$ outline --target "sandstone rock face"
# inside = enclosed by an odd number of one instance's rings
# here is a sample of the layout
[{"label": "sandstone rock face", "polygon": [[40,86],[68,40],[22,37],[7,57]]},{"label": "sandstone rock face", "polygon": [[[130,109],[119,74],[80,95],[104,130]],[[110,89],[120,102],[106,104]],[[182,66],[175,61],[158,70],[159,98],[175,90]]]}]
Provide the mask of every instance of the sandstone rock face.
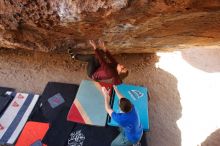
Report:
[{"label": "sandstone rock face", "polygon": [[0,0],[0,47],[9,48],[34,50],[47,52],[52,51],[64,52],[69,47],[75,48],[76,52],[85,53],[91,53],[92,51],[88,44],[88,39],[102,39],[107,43],[107,47],[114,53],[134,53],[153,52],[161,50],[181,49],[195,47],[207,47],[205,48],[219,47],[220,43],[220,0]]}]

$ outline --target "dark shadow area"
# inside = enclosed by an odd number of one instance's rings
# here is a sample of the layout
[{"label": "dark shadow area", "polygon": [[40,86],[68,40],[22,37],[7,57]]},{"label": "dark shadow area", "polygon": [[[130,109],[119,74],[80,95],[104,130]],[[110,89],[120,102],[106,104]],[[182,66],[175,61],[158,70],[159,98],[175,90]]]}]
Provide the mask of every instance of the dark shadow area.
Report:
[{"label": "dark shadow area", "polygon": [[200,145],[203,146],[219,146],[220,144],[220,129],[217,129],[217,130],[212,133],[212,134],[207,137],[205,141]]},{"label": "dark shadow area", "polygon": [[[177,80],[174,76],[167,72],[159,68],[156,68],[155,65],[158,62],[159,58],[156,54],[134,54],[130,55],[124,55],[118,56],[118,60],[123,64],[126,64],[130,71],[128,78],[124,82],[130,84],[142,85],[148,88],[150,93],[149,110],[150,130],[147,134],[146,138],[149,146],[181,146],[181,132],[177,126],[177,122],[181,117],[182,108],[180,101],[180,96],[177,87]],[[134,62],[132,61],[137,60]]]},{"label": "dark shadow area", "polygon": [[220,72],[220,50],[218,49],[188,49],[190,50],[186,50],[182,51],[182,56],[184,60],[185,60],[194,67],[209,73]]}]

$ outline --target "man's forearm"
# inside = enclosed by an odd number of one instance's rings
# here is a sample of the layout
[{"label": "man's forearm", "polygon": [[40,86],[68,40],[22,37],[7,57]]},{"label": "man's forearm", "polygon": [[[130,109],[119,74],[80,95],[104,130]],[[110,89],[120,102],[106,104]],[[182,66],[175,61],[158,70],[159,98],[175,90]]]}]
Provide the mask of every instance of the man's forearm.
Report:
[{"label": "man's forearm", "polygon": [[111,115],[113,111],[110,106],[109,104],[110,100],[110,97],[105,87],[102,87],[102,91],[104,95],[105,101],[105,109],[107,113],[111,116]]},{"label": "man's forearm", "polygon": [[110,106],[108,102],[105,100],[105,109],[106,111],[109,115],[110,117],[113,111]]},{"label": "man's forearm", "polygon": [[124,98],[124,97],[118,90],[117,88],[115,91],[117,96],[118,96],[119,99]]}]

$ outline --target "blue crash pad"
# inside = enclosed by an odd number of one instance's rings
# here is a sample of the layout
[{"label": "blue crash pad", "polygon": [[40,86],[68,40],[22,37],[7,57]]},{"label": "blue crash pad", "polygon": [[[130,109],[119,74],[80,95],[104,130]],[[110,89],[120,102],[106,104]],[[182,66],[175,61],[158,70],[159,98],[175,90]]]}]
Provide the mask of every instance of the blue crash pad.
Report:
[{"label": "blue crash pad", "polygon": [[[119,91],[122,95],[130,100],[135,107],[139,115],[142,125],[144,129],[144,131],[148,131],[149,129],[149,124],[148,107],[148,92],[147,88],[141,86],[137,86],[124,84],[121,84],[117,86],[117,87]],[[113,105],[112,107],[115,112],[120,112],[119,105],[118,106],[119,100],[119,99],[117,95],[115,94],[112,103],[113,101]],[[108,121],[108,125],[114,126],[118,126],[118,125],[113,119],[109,119]]]}]

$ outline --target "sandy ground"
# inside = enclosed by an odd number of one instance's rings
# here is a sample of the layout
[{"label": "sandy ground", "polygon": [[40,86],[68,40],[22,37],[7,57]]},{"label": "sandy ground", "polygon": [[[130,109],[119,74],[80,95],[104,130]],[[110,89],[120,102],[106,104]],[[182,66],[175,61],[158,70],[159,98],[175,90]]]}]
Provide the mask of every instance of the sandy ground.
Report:
[{"label": "sandy ground", "polygon": [[[142,85],[148,87],[151,97],[149,105],[150,131],[147,136],[149,146],[220,146],[220,120],[219,116],[220,106],[219,92],[220,86],[220,50],[216,49],[208,50],[203,50],[194,48],[189,50],[172,52],[167,53],[122,55],[115,57],[122,63],[126,64],[130,71],[129,77],[123,82],[130,84]],[[87,79],[85,71],[86,64],[81,62],[71,60],[67,54],[39,53],[39,52],[15,50],[8,50],[0,49],[0,85],[3,86],[16,88],[17,91],[26,92],[42,93],[47,82],[54,81],[79,84],[82,79]]]}]

